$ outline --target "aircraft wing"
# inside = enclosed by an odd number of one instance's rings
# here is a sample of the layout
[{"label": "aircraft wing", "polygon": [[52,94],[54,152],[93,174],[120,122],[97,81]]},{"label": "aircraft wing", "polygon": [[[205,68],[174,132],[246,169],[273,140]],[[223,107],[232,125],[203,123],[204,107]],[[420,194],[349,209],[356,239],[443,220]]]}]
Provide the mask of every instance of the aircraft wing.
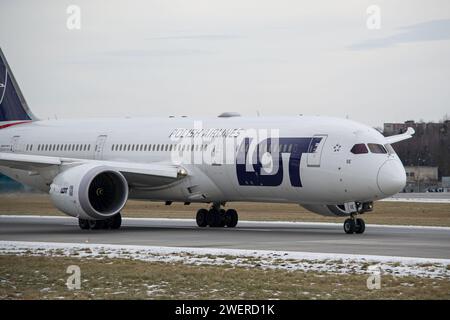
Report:
[{"label": "aircraft wing", "polygon": [[402,134],[385,137],[387,143],[391,144],[411,138],[415,133],[415,131],[412,127],[408,127],[406,131],[407,132],[402,133]]},{"label": "aircraft wing", "polygon": [[158,163],[139,163],[82,159],[32,155],[9,153],[4,153],[0,152],[0,166],[41,174],[46,177],[52,179],[59,173],[70,167],[85,164],[97,164],[111,168],[121,172],[131,187],[140,187],[145,188],[160,187],[171,183],[187,175],[186,170],[182,167],[170,164]]},{"label": "aircraft wing", "polygon": [[0,166],[4,166],[15,169],[32,171],[38,168],[42,168],[52,166],[57,166],[62,164],[61,158],[57,157],[53,157],[32,155],[9,153],[4,153],[0,152]]}]

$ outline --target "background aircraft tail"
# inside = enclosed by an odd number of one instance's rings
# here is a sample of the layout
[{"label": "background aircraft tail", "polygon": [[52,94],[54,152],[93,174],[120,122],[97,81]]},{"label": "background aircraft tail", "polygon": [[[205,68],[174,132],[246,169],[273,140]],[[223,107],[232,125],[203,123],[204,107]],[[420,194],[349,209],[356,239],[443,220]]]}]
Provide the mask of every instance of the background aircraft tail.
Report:
[{"label": "background aircraft tail", "polygon": [[37,120],[30,110],[26,102],[14,77],[1,48],[0,49],[0,122],[20,120]]}]

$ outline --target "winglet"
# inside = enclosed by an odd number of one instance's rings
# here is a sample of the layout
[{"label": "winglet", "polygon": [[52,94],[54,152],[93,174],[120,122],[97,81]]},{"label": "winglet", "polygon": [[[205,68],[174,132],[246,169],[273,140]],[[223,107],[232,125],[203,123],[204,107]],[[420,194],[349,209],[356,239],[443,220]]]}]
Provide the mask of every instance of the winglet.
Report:
[{"label": "winglet", "polygon": [[415,130],[411,127],[408,127],[406,131],[407,132],[402,133],[402,134],[385,137],[387,143],[391,144],[411,138],[415,134]]}]

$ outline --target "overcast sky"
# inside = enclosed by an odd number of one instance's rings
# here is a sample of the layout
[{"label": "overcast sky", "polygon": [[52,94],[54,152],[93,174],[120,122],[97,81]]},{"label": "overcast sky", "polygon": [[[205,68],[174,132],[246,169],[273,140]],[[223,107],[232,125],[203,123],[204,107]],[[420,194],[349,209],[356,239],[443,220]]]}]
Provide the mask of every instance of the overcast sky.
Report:
[{"label": "overcast sky", "polygon": [[[32,110],[39,118],[60,118],[189,115],[217,115],[224,111],[237,111],[244,115],[324,115],[346,117],[379,127],[384,122],[402,122],[409,119],[440,120],[446,113],[450,115],[450,1],[399,0],[377,1],[222,0],[80,1],[34,1],[0,0],[0,44]],[[81,8],[81,30],[67,29],[67,6],[74,4]],[[381,29],[368,29],[366,8],[377,4],[381,10]]]}]

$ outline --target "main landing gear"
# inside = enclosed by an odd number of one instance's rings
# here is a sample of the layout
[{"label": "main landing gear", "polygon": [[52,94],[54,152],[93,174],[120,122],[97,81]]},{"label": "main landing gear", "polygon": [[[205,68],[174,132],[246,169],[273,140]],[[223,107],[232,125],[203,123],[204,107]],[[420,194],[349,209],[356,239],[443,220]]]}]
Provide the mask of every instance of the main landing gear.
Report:
[{"label": "main landing gear", "polygon": [[100,229],[104,230],[111,229],[115,230],[120,228],[122,219],[121,216],[120,212],[115,215],[114,216],[104,220],[95,220],[79,219],[79,227],[83,230],[100,230]]},{"label": "main landing gear", "polygon": [[209,210],[201,208],[197,211],[196,220],[198,227],[204,227],[208,226],[211,227],[225,227],[232,228],[236,226],[238,222],[238,214],[236,210],[232,209],[225,210],[220,208],[222,204],[218,203],[214,203]]}]

